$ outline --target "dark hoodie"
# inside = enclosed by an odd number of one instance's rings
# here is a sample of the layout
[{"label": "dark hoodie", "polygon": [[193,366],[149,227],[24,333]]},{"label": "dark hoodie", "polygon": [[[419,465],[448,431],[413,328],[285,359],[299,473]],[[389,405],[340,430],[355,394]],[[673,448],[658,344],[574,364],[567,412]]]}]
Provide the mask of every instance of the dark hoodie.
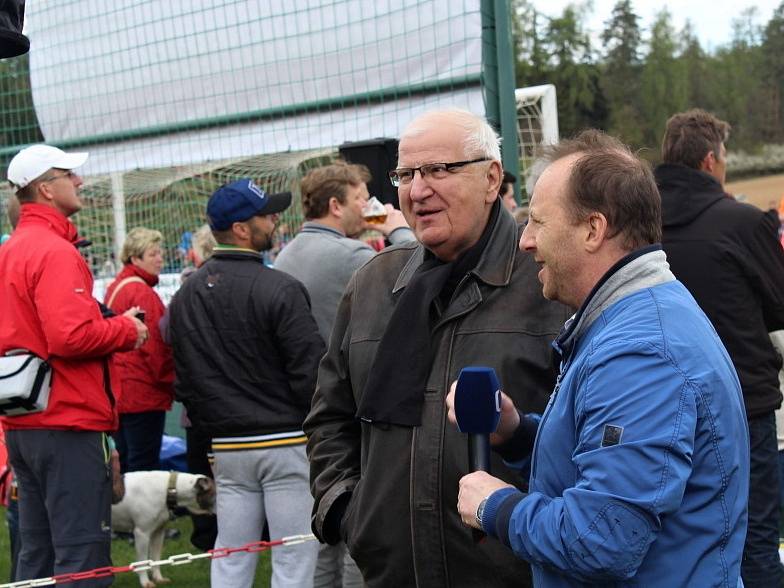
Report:
[{"label": "dark hoodie", "polygon": [[743,392],[748,418],[763,416],[780,406],[782,398],[779,388],[778,373],[782,361],[770,342],[768,332],[784,328],[784,253],[776,235],[779,224],[775,210],[765,213],[752,206],[740,203],[724,192],[719,182],[708,174],[677,164],[662,164],[654,171],[662,199],[663,245],[673,273],[689,290],[713,324],[735,365]]}]

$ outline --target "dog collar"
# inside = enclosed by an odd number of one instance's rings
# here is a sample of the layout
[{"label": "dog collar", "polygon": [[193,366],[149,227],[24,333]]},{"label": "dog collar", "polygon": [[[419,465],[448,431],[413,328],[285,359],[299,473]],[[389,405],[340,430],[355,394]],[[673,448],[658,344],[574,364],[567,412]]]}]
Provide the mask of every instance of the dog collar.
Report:
[{"label": "dog collar", "polygon": [[169,476],[167,489],[166,494],[166,505],[169,510],[173,510],[178,507],[177,498],[176,482],[177,476],[177,472],[173,471],[170,471]]}]

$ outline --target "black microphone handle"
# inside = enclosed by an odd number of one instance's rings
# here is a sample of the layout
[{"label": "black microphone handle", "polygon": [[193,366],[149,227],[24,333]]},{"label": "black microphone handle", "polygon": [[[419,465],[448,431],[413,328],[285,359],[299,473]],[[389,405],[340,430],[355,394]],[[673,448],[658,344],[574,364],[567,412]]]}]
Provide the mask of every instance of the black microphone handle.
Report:
[{"label": "black microphone handle", "polygon": [[[472,433],[468,435],[469,467],[469,472],[482,471],[490,473],[490,446],[488,434],[482,434]],[[484,532],[477,529],[472,529],[472,538],[475,543],[481,542],[485,537]]]},{"label": "black microphone handle", "polygon": [[469,472],[482,471],[490,473],[491,469],[490,464],[490,449],[489,434],[470,433],[468,436],[469,465]]}]

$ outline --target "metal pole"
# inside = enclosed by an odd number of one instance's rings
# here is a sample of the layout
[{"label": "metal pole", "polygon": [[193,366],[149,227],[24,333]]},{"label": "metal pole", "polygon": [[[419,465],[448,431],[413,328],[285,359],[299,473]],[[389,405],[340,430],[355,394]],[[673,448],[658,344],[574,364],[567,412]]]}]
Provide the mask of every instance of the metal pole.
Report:
[{"label": "metal pole", "polygon": [[480,6],[482,30],[482,84],[485,104],[486,118],[493,127],[500,132],[500,119],[498,85],[497,43],[495,9],[497,0],[481,0]]},{"label": "metal pole", "polygon": [[116,172],[111,175],[112,205],[114,224],[114,239],[113,248],[115,255],[115,269],[119,270],[121,249],[126,236],[126,221],[123,172]]},{"label": "metal pole", "polygon": [[498,116],[502,139],[502,160],[504,169],[517,177],[518,181],[514,185],[515,199],[519,206],[521,200],[521,187],[522,179],[520,173],[519,162],[516,103],[515,96],[515,69],[511,27],[511,9],[509,0],[495,0],[495,31],[497,56],[498,106]]}]

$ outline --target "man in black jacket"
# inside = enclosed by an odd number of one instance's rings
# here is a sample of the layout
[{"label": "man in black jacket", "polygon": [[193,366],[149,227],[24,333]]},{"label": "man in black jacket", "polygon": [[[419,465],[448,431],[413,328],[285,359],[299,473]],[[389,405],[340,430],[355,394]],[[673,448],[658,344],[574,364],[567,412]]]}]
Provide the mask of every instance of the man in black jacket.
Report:
[{"label": "man in black jacket", "polygon": [[[183,402],[194,425],[211,436],[217,492],[218,535],[215,548],[238,547],[260,538],[266,517],[272,538],[308,533],[312,500],[308,487],[308,469],[302,427],[314,391],[318,362],[324,350],[305,287],[290,275],[265,267],[259,252],[269,249],[279,213],[289,206],[292,194],[267,194],[246,177],[221,188],[208,201],[207,215],[217,243],[212,257],[183,284],[170,306],[170,329],[175,361],[177,398]],[[289,586],[312,586],[316,557],[315,542],[276,548],[272,555],[274,584]],[[253,585],[257,554],[236,553],[229,557],[212,560],[211,586],[228,588]]]},{"label": "man in black jacket", "polygon": [[779,520],[779,480],[774,412],[781,404],[778,376],[782,361],[770,342],[768,332],[784,328],[784,253],[777,237],[778,217],[737,201],[723,190],[726,168],[726,142],[731,127],[702,109],[673,115],[668,121],[662,147],[664,163],[654,171],[662,198],[663,245],[673,272],[686,286],[714,325],[734,364],[742,387],[749,426],[751,465],[748,532],[743,556],[742,575],[745,585],[759,587],[781,585],[781,566],[778,554]]}]

